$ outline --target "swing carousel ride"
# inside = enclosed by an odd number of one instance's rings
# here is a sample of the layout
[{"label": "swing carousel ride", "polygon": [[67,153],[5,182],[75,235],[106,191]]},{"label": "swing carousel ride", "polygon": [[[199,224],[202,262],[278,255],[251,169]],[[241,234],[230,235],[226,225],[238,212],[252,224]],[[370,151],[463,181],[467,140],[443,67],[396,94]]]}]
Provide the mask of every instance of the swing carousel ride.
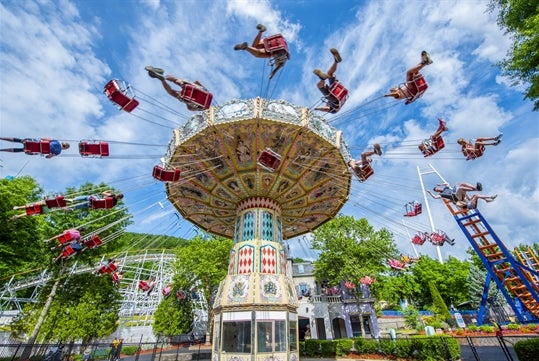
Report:
[{"label": "swing carousel ride", "polygon": [[[299,358],[296,338],[287,337],[274,344],[278,335],[295,334],[298,322],[298,296],[286,267],[287,251],[285,240],[311,232],[336,216],[348,200],[354,175],[363,183],[373,172],[368,161],[364,162],[365,173],[350,169],[351,155],[340,131],[311,109],[282,100],[265,98],[239,99],[212,105],[212,94],[200,85],[183,82],[177,98],[187,104],[194,114],[182,125],[173,130],[173,135],[161,164],[154,166],[153,178],[165,183],[167,198],[183,218],[206,232],[235,240],[230,254],[228,275],[221,283],[214,302],[214,360],[242,357],[246,352],[255,355],[268,351],[262,346],[250,351],[244,348],[250,343],[251,327],[257,335],[255,339],[265,338],[276,358],[294,360]],[[526,275],[508,253],[503,253],[511,271],[493,271],[492,276],[504,282],[504,277],[521,278],[529,294],[524,305],[534,318],[539,317],[537,290],[524,279],[537,277],[537,270],[526,268]],[[112,79],[105,87],[105,94],[120,109],[128,113],[134,112],[139,104],[129,84]],[[261,47],[273,70],[282,68],[290,57],[285,39],[279,34],[261,40]],[[429,86],[420,73],[404,85],[406,96],[399,98],[409,105],[424,94]],[[108,143],[103,141],[80,141],[79,150],[82,157],[110,157]],[[348,90],[336,81],[327,86],[328,93],[322,99],[339,110],[346,101]],[[444,147],[440,133],[445,130],[445,123],[440,121],[439,134],[427,144],[434,147],[429,153],[422,152],[425,157],[433,155]],[[421,213],[421,203],[415,202],[407,207],[405,216],[411,218]],[[43,153],[43,146],[39,140],[28,146],[28,154]],[[162,69],[146,67],[150,76],[163,80]],[[504,248],[497,239],[489,244],[488,251]],[[252,323],[263,319],[270,323],[268,330]],[[498,263],[485,262],[486,266],[494,269]],[[505,298],[520,297],[516,291]],[[476,250],[484,254],[481,243]],[[466,235],[471,242],[474,235]]]}]

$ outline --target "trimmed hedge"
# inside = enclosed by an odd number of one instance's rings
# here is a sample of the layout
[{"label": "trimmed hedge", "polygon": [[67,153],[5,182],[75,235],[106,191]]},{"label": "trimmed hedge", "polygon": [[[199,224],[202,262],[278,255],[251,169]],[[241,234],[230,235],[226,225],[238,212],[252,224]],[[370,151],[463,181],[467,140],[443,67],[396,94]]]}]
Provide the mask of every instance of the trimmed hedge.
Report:
[{"label": "trimmed hedge", "polygon": [[530,339],[516,342],[514,345],[514,350],[518,357],[519,361],[532,361],[537,360],[537,356],[539,353],[539,337],[534,339]]},{"label": "trimmed hedge", "polygon": [[[344,356],[352,352],[356,353],[360,355],[365,354],[378,354],[392,356],[402,358],[411,358],[422,361],[427,361],[448,360],[450,355],[452,359],[459,359],[461,351],[457,340],[449,336],[441,335],[428,337],[420,336],[415,336],[410,339],[366,339],[358,337],[353,339],[323,340],[310,339],[300,343],[300,356],[311,357],[319,357],[332,358],[338,356]],[[352,351],[352,345],[356,350]]]}]

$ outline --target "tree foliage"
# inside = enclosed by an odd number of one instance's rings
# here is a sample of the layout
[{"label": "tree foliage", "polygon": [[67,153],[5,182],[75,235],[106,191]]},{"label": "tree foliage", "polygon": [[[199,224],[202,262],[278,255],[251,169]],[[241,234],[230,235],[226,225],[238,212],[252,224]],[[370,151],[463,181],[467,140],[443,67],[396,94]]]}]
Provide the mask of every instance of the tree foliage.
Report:
[{"label": "tree foliage", "polygon": [[432,299],[432,306],[431,308],[434,313],[436,318],[440,320],[448,323],[452,322],[452,318],[447,306],[440,294],[434,281],[429,281],[428,284]]},{"label": "tree foliage", "polygon": [[[181,290],[187,294],[195,290],[202,290],[206,300],[211,300],[212,293],[227,274],[230,251],[233,245],[233,241],[222,237],[207,238],[197,236],[184,245],[180,245],[176,250],[177,258],[173,280],[173,291]],[[187,299],[177,301],[175,297],[171,296],[161,302],[154,316],[154,333],[171,336],[190,332],[193,320],[192,305]]]},{"label": "tree foliage", "polygon": [[[92,339],[106,336],[113,332],[117,327],[119,303],[121,297],[117,289],[113,287],[109,276],[99,277],[92,273],[85,274],[71,275],[67,280],[61,280],[61,284],[53,300],[40,331],[39,341],[67,341],[82,340],[86,342]],[[21,334],[30,334],[36,322],[42,306],[41,304],[28,304],[21,315],[12,326],[14,333]],[[50,292],[42,292],[42,299],[46,298]]]},{"label": "tree foliage", "polygon": [[189,333],[192,328],[193,319],[192,310],[192,305],[189,299],[187,298],[180,300],[177,299],[173,293],[169,296],[161,301],[154,315],[154,320],[153,329],[154,333],[158,335],[160,334],[170,336],[185,334]]},{"label": "tree foliage", "polygon": [[40,241],[47,234],[47,225],[42,217],[26,217],[15,220],[9,219],[15,215],[21,213],[25,210],[13,210],[13,206],[20,206],[43,199],[43,191],[31,177],[16,177],[18,178],[0,180],[0,240],[0,279],[7,281],[6,277],[25,271],[41,268],[43,264],[47,264],[47,258],[46,245]]},{"label": "tree foliage", "polygon": [[358,283],[361,277],[367,276],[376,277],[381,273],[387,270],[386,262],[387,258],[394,258],[398,253],[391,233],[384,229],[376,231],[364,218],[357,220],[350,216],[338,216],[314,231],[312,243],[314,249],[321,251],[318,260],[314,262],[315,276],[318,280],[326,280],[331,284],[337,284],[344,280],[348,280]]},{"label": "tree foliage", "polygon": [[184,247],[180,247],[177,252],[177,273],[174,279],[174,283],[181,285],[189,282],[192,287],[198,287],[204,289],[204,295],[209,301],[213,289],[216,288],[226,275],[228,271],[229,255],[233,244],[232,240],[220,237],[213,238],[206,240],[200,237],[195,237]]},{"label": "tree foliage", "polygon": [[491,0],[489,7],[492,10],[498,9],[498,25],[512,35],[513,43],[511,48],[507,56],[500,64],[505,74],[515,81],[515,83],[530,84],[524,97],[534,102],[534,111],[539,110],[539,7],[536,1],[522,0]]}]

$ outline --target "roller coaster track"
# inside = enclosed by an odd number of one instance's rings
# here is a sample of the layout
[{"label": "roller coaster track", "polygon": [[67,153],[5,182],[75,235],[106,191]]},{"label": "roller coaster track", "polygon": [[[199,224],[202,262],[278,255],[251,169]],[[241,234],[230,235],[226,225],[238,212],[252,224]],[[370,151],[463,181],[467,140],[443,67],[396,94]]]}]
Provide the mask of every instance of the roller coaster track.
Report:
[{"label": "roller coaster track", "polygon": [[[137,325],[145,325],[153,322],[153,315],[159,303],[164,297],[161,291],[167,284],[171,283],[173,273],[173,266],[177,256],[173,254],[163,252],[147,251],[142,253],[124,253],[114,257],[118,271],[125,271],[119,290],[123,299],[119,312],[121,322],[132,323],[135,318]],[[9,281],[0,288],[0,318],[11,318],[21,312],[24,304],[30,302],[37,302],[40,291],[52,279],[53,273],[46,269],[32,276],[20,279],[13,275]],[[207,304],[202,292],[195,292],[197,296],[192,298],[195,318],[194,330],[204,330],[207,322]],[[65,270],[65,278],[72,275],[95,272],[97,266],[91,266],[75,262],[72,266]],[[149,294],[140,290],[138,286],[141,280],[147,280],[151,278],[156,278],[156,285],[153,292]],[[19,297],[20,291],[31,290],[26,297]]]}]

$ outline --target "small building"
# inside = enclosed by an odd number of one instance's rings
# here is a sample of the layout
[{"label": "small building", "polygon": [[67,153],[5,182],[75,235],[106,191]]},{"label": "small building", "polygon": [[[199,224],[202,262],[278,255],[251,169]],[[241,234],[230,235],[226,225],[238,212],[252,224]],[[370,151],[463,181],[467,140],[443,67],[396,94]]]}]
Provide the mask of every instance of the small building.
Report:
[{"label": "small building", "polygon": [[380,334],[374,306],[375,300],[371,297],[369,286],[361,284],[352,289],[345,286],[345,281],[338,285],[330,285],[316,281],[314,275],[314,265],[310,262],[295,263],[288,259],[289,265],[288,269],[295,285],[299,300],[298,317],[299,339],[304,340],[306,336],[316,339],[330,339],[348,338],[360,336],[365,337],[376,337]]}]

